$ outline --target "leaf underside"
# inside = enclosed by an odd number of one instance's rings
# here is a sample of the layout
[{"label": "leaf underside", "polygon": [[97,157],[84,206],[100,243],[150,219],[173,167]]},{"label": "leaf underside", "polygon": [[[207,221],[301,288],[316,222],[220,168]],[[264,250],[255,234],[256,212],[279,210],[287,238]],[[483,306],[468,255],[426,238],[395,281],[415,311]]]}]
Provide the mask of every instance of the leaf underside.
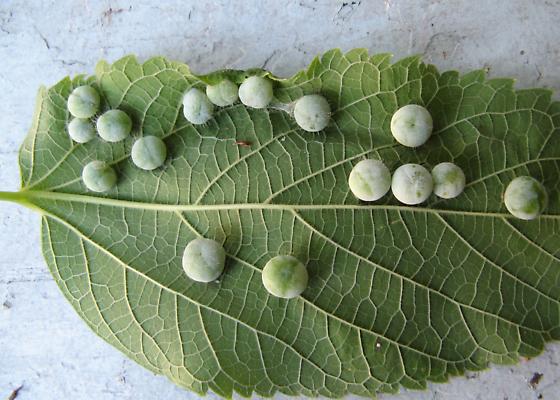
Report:
[{"label": "leaf underside", "polygon": [[[400,386],[416,388],[495,363],[509,363],[541,353],[545,342],[560,339],[560,102],[552,102],[550,91],[542,89],[514,91],[512,79],[487,79],[480,69],[461,76],[455,71],[441,73],[415,56],[391,64],[389,54],[371,55],[360,49],[345,53],[329,51],[291,79],[275,79],[275,100],[287,103],[305,94],[322,93],[334,109],[330,126],[320,134],[300,131],[291,117],[282,111],[249,109],[241,104],[219,109],[211,121],[201,127],[188,124],[181,112],[181,96],[189,87],[203,84],[185,65],[154,57],[142,64],[128,56],[110,65],[101,61],[93,77],[66,78],[50,89],[40,89],[33,126],[21,149],[22,196],[42,213],[42,249],[55,280],[78,313],[98,335],[146,368],[198,393],[213,391],[223,396],[282,393],[334,397],[350,393],[374,397],[376,392],[396,392]],[[350,193],[346,179],[353,165],[366,157],[382,159],[392,172],[402,163],[420,163],[429,168],[446,160],[463,167],[468,182],[464,193],[455,200],[430,199],[420,207],[402,206],[390,194],[374,204],[359,203]],[[170,154],[164,167],[151,172],[135,169],[129,157],[133,137],[115,145],[96,139],[86,144],[73,144],[68,136],[66,100],[72,89],[88,81],[102,92],[106,109],[117,107],[132,115],[135,136],[156,135],[165,139]],[[289,301],[269,296],[261,283],[261,269],[272,256],[291,253],[307,264],[311,282],[301,297]],[[218,282],[202,284],[191,281],[182,273],[181,254],[188,241],[200,236],[222,241],[228,255],[225,272]],[[551,198],[544,216],[529,223],[510,217],[501,199],[507,183],[518,175],[530,175],[543,182]],[[413,150],[396,144],[390,133],[390,119],[396,108],[411,103],[424,104],[434,117],[434,134],[425,146]],[[120,178],[117,187],[104,195],[89,193],[80,180],[82,166],[96,158],[113,164]],[[242,71],[227,71],[217,74],[239,81]],[[234,141],[247,141],[251,146],[237,146]]]}]

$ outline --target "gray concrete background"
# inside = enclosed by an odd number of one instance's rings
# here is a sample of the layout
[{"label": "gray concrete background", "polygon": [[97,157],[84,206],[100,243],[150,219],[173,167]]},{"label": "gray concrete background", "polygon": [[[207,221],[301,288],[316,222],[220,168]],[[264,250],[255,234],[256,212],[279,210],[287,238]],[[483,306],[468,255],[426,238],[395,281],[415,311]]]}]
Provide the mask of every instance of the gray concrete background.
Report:
[{"label": "gray concrete background", "polygon": [[[394,0],[356,1],[195,1],[18,1],[0,0],[0,89],[2,104],[0,122],[0,190],[17,190],[19,183],[17,150],[30,126],[36,93],[40,84],[51,85],[68,74],[91,73],[100,57],[112,61],[128,53],[135,53],[142,59],[158,54],[186,62],[198,73],[220,68],[264,67],[279,75],[289,75],[308,64],[314,55],[333,47],[365,47],[374,52],[392,52],[397,57],[419,53],[442,69],[466,70],[485,67],[492,76],[516,76],[519,87],[544,86],[558,90],[560,86],[560,2],[535,0],[407,1]],[[7,398],[13,389],[23,384],[17,400],[34,399],[193,399],[198,397],[175,387],[164,378],[155,376],[130,361],[89,331],[61,295],[49,274],[40,252],[39,241],[39,217],[27,210],[8,204],[0,204],[0,399]],[[427,392],[406,392],[398,396],[380,396],[384,399],[420,400],[439,399],[560,400],[560,344],[550,344],[543,355],[515,366],[495,367],[489,371],[453,379],[448,385],[431,385]],[[544,375],[535,389],[528,383],[536,371]]]}]

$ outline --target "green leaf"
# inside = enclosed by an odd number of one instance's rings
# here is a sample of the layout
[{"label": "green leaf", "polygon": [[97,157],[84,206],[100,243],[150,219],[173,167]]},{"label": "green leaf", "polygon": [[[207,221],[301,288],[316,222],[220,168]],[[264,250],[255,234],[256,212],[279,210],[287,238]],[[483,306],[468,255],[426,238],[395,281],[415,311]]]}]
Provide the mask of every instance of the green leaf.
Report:
[{"label": "green leaf", "polygon": [[[275,100],[287,103],[305,94],[322,93],[333,107],[332,124],[320,135],[299,130],[291,117],[280,110],[252,110],[240,104],[218,110],[214,119],[204,126],[192,126],[182,117],[181,96],[190,87],[204,85],[185,65],[154,57],[142,64],[129,56],[111,65],[101,62],[94,77],[79,76],[40,90],[33,126],[21,149],[22,192],[0,196],[23,203],[41,211],[43,253],[59,287],[86,323],[101,337],[146,368],[200,394],[210,390],[224,396],[275,393],[334,396],[352,393],[368,396],[408,388],[425,388],[427,381],[443,382],[450,376],[484,368],[490,363],[509,363],[540,353],[546,341],[560,340],[560,106],[546,89],[514,90],[512,79],[486,79],[483,71],[441,73],[412,56],[391,64],[389,54],[369,55],[362,49],[343,54],[335,49],[314,60],[308,69],[289,79],[275,78]],[[360,203],[350,193],[346,180],[353,165],[365,157],[381,158],[393,172],[400,164],[414,162],[430,167],[447,160],[462,166],[468,181],[464,194],[453,200],[431,199],[421,207],[403,206],[390,195],[373,204]],[[135,137],[147,134],[164,138],[170,155],[165,167],[149,172],[135,168],[129,157],[133,137],[113,145],[96,139],[86,144],[73,144],[66,133],[66,99],[73,88],[86,82],[100,88],[106,107],[118,107],[132,115]],[[261,283],[261,269],[272,256],[291,253],[307,264],[311,282],[301,297],[289,301],[269,296]],[[226,270],[220,281],[204,285],[189,280],[181,269],[181,253],[188,242],[200,235],[223,242],[228,255]],[[515,219],[505,210],[501,196],[509,180],[520,175],[530,175],[543,182],[551,199],[545,215],[529,223]],[[390,133],[390,118],[398,107],[412,103],[424,104],[434,117],[435,133],[425,146],[413,150],[396,144]],[[79,178],[83,166],[94,158],[112,162],[120,178],[117,187],[103,195],[88,192]],[[202,78],[209,83],[226,77],[239,82],[244,71],[220,71]],[[234,141],[250,141],[250,146],[237,146]]]}]

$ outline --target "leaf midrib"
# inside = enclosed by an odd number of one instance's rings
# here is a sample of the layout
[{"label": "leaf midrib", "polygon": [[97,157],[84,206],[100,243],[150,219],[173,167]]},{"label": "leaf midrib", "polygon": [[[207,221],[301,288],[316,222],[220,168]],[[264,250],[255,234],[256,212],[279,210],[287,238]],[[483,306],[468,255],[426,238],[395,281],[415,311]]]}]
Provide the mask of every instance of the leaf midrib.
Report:
[{"label": "leaf midrib", "polygon": [[[200,204],[180,204],[152,203],[76,194],[57,192],[24,190],[17,193],[22,201],[43,200],[65,201],[103,206],[159,211],[189,211],[194,212],[240,210],[282,210],[286,211],[341,210],[384,210],[454,215],[514,219],[516,218],[508,213],[461,210],[443,209],[438,209],[426,207],[380,204],[314,204],[248,203]],[[543,219],[560,220],[560,215],[550,214],[543,214],[538,218]]]},{"label": "leaf midrib", "polygon": [[[27,197],[25,201],[37,206],[41,212],[41,206],[33,203],[32,198],[75,202],[95,205],[164,212],[173,212],[177,213],[184,212],[224,211],[233,210],[269,210],[286,211],[298,216],[298,211],[331,210],[389,210],[399,212],[415,212],[435,215],[439,219],[445,221],[441,215],[452,215],[500,218],[504,220],[508,218],[516,218],[509,214],[466,211],[443,209],[433,209],[425,207],[418,207],[395,205],[365,205],[359,204],[355,205],[333,204],[266,204],[258,203],[236,204],[201,205],[176,205],[157,203],[149,203],[73,194],[55,192],[27,191],[18,193]],[[535,290],[541,295],[554,302],[558,302],[558,300],[524,282],[514,275],[507,273],[512,278],[519,281],[528,287]],[[498,267],[493,261],[489,260],[469,243],[466,244],[485,260]],[[540,217],[555,220],[560,220],[560,215],[547,214]],[[460,239],[464,241],[460,234],[455,232]],[[52,216],[48,211],[42,210],[46,214]]]}]

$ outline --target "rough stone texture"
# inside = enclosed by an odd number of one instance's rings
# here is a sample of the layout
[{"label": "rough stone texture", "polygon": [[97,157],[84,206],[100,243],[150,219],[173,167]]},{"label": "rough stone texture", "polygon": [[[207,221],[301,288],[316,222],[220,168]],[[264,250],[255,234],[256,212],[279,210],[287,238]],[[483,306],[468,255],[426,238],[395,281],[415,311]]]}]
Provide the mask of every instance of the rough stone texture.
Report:
[{"label": "rough stone texture", "polygon": [[[143,59],[157,54],[189,63],[196,73],[225,67],[238,68],[261,66],[279,75],[289,75],[308,64],[314,55],[330,48],[366,47],[374,52],[393,52],[397,58],[419,53],[442,69],[466,70],[485,67],[492,76],[516,76],[520,87],[541,86],[560,89],[560,1],[506,0],[491,2],[485,0],[361,1],[264,0],[242,1],[86,1],[1,1],[0,6],[0,89],[3,94],[0,124],[0,188],[5,191],[18,189],[17,149],[30,125],[37,88],[42,84],[51,85],[67,74],[92,73],[98,58],[114,60],[128,53],[134,53]],[[39,244],[39,217],[24,209],[8,204],[0,204],[0,398],[7,398],[12,390],[23,384],[17,400],[34,399],[194,399],[198,397],[175,387],[164,378],[155,376],[130,361],[93,334],[78,318],[56,287],[41,256]],[[489,371],[452,379],[448,385],[431,385],[427,392],[406,392],[398,396],[382,395],[381,399],[499,399],[560,399],[560,344],[550,344],[542,356],[515,366],[495,367]],[[535,389],[528,383],[536,371],[544,375]]]}]

